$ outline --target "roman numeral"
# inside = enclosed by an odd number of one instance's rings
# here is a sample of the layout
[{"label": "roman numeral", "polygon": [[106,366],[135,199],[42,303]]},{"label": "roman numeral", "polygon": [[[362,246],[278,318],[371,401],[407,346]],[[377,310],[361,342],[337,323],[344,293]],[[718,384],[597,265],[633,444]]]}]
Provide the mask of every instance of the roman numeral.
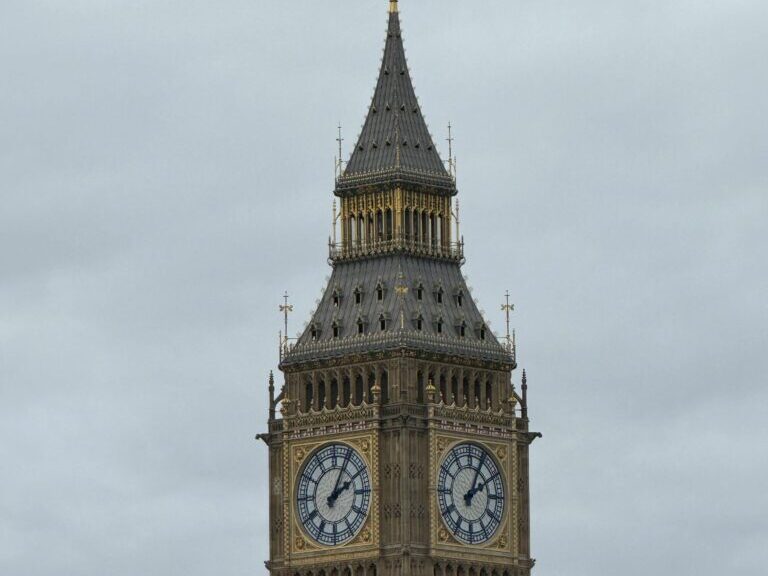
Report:
[{"label": "roman numeral", "polygon": [[354,493],[357,495],[366,494],[370,492],[370,489],[364,488],[360,489],[356,489]]}]

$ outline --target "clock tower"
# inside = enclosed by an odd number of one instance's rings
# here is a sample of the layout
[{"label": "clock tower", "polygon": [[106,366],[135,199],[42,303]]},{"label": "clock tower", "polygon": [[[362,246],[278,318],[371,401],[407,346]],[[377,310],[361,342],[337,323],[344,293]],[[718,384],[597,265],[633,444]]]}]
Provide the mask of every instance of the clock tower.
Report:
[{"label": "clock tower", "polygon": [[333,192],[340,202],[339,237],[329,244],[332,275],[306,329],[294,343],[281,342],[280,368],[285,380],[278,394],[271,376],[268,432],[260,435],[269,449],[269,571],[272,576],[529,576],[534,563],[530,550],[528,447],[538,434],[529,431],[525,372],[518,394],[511,378],[517,367],[514,343],[497,341],[471,296],[461,271],[465,259],[457,222],[456,181],[438,154],[413,89],[401,36],[397,0],[390,2],[385,48],[377,84],[362,131],[348,162],[340,167]]}]

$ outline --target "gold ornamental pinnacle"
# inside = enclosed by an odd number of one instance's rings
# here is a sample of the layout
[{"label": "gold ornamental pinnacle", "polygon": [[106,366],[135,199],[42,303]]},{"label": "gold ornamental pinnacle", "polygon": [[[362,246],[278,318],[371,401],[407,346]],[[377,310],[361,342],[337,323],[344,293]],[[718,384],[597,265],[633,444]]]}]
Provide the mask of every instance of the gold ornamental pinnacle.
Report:
[{"label": "gold ornamental pinnacle", "polygon": [[391,13],[397,13],[398,11],[398,0],[390,0],[390,4],[389,11]]}]

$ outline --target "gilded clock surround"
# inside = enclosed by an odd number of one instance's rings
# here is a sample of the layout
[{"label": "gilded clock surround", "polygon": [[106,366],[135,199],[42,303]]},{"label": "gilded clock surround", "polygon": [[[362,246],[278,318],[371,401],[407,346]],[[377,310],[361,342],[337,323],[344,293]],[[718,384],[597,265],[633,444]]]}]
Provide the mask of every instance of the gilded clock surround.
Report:
[{"label": "gilded clock surround", "polygon": [[[341,203],[329,245],[333,274],[304,332],[293,342],[283,335],[280,344],[280,367],[285,379],[278,393],[270,375],[269,432],[259,435],[269,448],[270,559],[266,564],[271,576],[529,576],[535,563],[530,551],[529,446],[539,434],[529,431],[526,375],[523,371],[519,394],[512,380],[518,362],[512,338],[499,343],[471,294],[460,268],[464,265],[463,239],[459,234],[455,160],[450,158],[448,170],[440,159],[413,90],[402,41],[397,0],[390,0],[387,33],[379,78],[363,129],[347,164],[339,163],[334,193]],[[300,472],[312,453],[333,442],[352,446],[364,461],[371,479],[368,517],[351,541],[325,546],[308,536],[300,522],[296,497]],[[441,460],[455,446],[469,441],[489,451],[503,477],[505,504],[497,530],[482,544],[465,544],[452,537],[438,510],[437,475]],[[282,310],[287,316],[293,308],[286,301]]]},{"label": "gilded clock surround", "polygon": [[[289,505],[286,509],[286,519],[290,522],[291,530],[285,534],[286,557],[290,557],[295,565],[310,564],[323,555],[332,555],[337,558],[353,559],[363,557],[378,545],[378,509],[377,505],[378,475],[377,436],[370,433],[347,435],[341,433],[336,435],[324,435],[318,439],[303,440],[292,444],[286,455],[290,454],[286,468],[284,480],[289,488],[287,492]],[[307,535],[300,521],[293,497],[296,493],[299,474],[308,457],[323,447],[332,443],[347,444],[357,450],[368,468],[371,481],[371,500],[367,518],[359,532],[352,541],[338,547],[322,545]],[[341,548],[345,552],[339,555]]]}]

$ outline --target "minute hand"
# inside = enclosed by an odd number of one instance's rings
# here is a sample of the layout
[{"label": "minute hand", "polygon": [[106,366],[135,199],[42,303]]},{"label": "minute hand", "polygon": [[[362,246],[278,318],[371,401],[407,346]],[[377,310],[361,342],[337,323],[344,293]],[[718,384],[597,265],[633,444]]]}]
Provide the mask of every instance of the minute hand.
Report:
[{"label": "minute hand", "polygon": [[327,500],[329,506],[332,507],[335,501],[342,490],[339,490],[339,485],[347,464],[350,458],[352,450],[348,449],[344,459],[335,484],[332,492]]},{"label": "minute hand", "polygon": [[468,492],[464,495],[465,502],[468,506],[470,505],[473,497],[476,492],[476,487],[480,472],[487,455],[484,451],[477,467],[472,486]]}]

